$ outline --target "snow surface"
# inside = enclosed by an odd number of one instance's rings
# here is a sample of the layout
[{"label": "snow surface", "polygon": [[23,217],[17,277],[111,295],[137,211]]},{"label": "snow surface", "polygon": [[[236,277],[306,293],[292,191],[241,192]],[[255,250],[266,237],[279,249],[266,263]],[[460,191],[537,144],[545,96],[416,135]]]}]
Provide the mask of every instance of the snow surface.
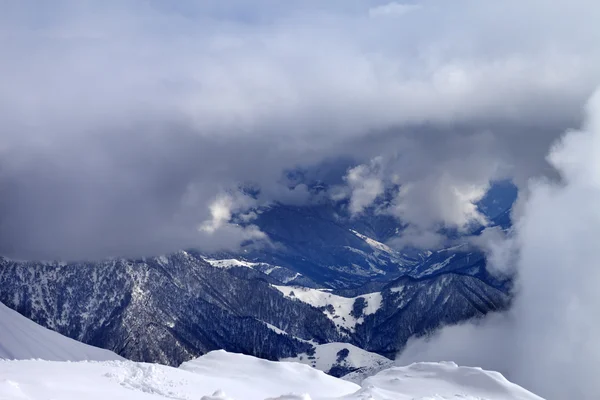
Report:
[{"label": "snow surface", "polygon": [[404,367],[391,368],[365,380],[362,386],[329,376],[308,366],[296,363],[272,362],[238,354],[214,351],[200,358],[183,364],[179,369],[161,365],[119,361],[89,362],[61,362],[34,360],[20,361],[0,361],[0,399],[18,399],[37,400],[46,399],[79,400],[83,399],[96,400],[114,399],[145,400],[155,399],[246,400],[284,399],[291,400],[437,400],[447,399],[478,400],[539,400],[542,399],[509,382],[500,374],[475,368],[459,367],[452,363],[419,363]]},{"label": "snow surface", "polygon": [[351,331],[355,330],[355,326],[362,323],[364,319],[363,317],[357,318],[351,315],[354,303],[357,298],[361,297],[365,299],[367,304],[363,311],[363,315],[369,315],[375,313],[381,306],[382,300],[382,296],[380,292],[372,293],[350,298],[336,295],[324,290],[306,288],[304,287],[271,285],[287,297],[307,303],[317,308],[330,306],[334,307],[332,312],[327,308],[323,309],[323,313],[334,322],[337,328],[344,328]]},{"label": "snow surface", "polygon": [[183,364],[179,369],[155,364],[137,363],[129,361],[87,362],[74,363],[42,361],[0,361],[0,399],[56,399],[71,400],[88,399],[92,400],[119,399],[213,399],[262,400],[288,394],[307,395],[311,398],[326,398],[354,393],[359,389],[358,385],[335,378],[302,364],[274,362],[243,355],[214,351],[200,358]]},{"label": "snow surface", "polygon": [[[307,394],[312,397],[331,397],[354,393],[359,388],[355,384],[337,379],[303,364],[291,362],[277,362],[265,360],[246,355],[230,353],[221,350],[211,352],[199,358],[182,364],[179,368],[209,379],[211,385],[210,392],[222,389],[231,397],[238,399],[263,399],[292,393],[299,394]],[[239,391],[232,389],[240,379],[243,378],[246,387]]]},{"label": "snow surface", "polygon": [[470,400],[541,400],[542,398],[510,382],[499,373],[470,367],[460,367],[450,361],[440,363],[417,363],[404,367],[398,367],[387,369],[363,381],[361,392],[343,398],[349,400],[367,399],[378,400],[390,399],[401,400],[427,400],[455,399]]},{"label": "snow surface", "polygon": [[218,268],[225,268],[240,267],[253,268],[262,264],[260,263],[250,262],[242,260],[236,259],[220,259],[202,258],[212,266]]},{"label": "snow surface", "polygon": [[[310,356],[304,353],[295,357],[283,359],[280,361],[293,361],[309,365],[319,370],[326,372],[330,371],[333,366],[340,366],[352,369],[364,369],[371,370],[377,368],[380,370],[386,367],[391,367],[393,362],[387,358],[375,353],[369,352],[351,344],[336,342],[318,345],[315,345],[315,351],[314,355]],[[338,353],[344,349],[348,349],[348,356],[338,362]]]},{"label": "snow surface", "polygon": [[[271,275],[274,271],[284,269],[283,267],[261,262],[252,262],[239,259],[215,259],[204,257],[203,260],[210,264],[213,267],[227,269],[237,267],[253,269],[263,273],[266,275]],[[278,277],[278,280],[285,284],[289,283],[302,276],[300,273],[294,273],[290,271],[290,277]]]},{"label": "snow surface", "polygon": [[[0,359],[15,359],[19,360],[37,358],[56,361],[71,361],[94,360],[100,361],[111,360],[122,360],[123,358],[112,352],[81,343],[45,328],[26,318],[20,314],[0,303]],[[0,382],[2,375],[0,373]]]}]

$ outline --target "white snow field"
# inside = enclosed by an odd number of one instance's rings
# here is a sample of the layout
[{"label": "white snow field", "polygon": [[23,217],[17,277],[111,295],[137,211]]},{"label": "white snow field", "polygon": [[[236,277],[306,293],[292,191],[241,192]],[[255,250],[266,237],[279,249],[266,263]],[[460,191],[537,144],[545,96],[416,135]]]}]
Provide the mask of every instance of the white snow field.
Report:
[{"label": "white snow field", "polygon": [[406,367],[391,368],[365,380],[361,386],[329,376],[311,367],[297,363],[268,361],[248,356],[218,350],[176,368],[161,365],[120,361],[61,362],[36,360],[0,361],[0,399],[114,400],[123,399],[138,400],[149,399],[244,400],[263,400],[268,399],[291,400],[439,400],[447,399],[478,400],[539,400],[542,399],[509,382],[498,373],[485,371],[477,368],[459,367],[452,363],[419,363]]},{"label": "white snow field", "polygon": [[[27,361],[0,361],[0,399],[49,399],[78,400],[83,399],[98,400],[129,399],[133,400],[150,399],[210,399],[261,400],[294,393],[301,395],[306,394],[313,399],[337,397],[354,393],[360,389],[358,385],[335,378],[308,366],[297,363],[285,363],[268,361],[249,356],[228,353],[224,351],[215,351],[195,360],[185,363],[179,368],[127,361],[85,362],[54,362],[37,360]],[[225,393],[218,395],[219,390]]]},{"label": "white snow field", "polygon": [[84,344],[43,327],[30,320],[13,310],[0,303],[0,359],[25,359],[38,358],[55,361],[72,361],[95,360],[99,361],[112,360],[122,360],[123,358],[110,351]]}]

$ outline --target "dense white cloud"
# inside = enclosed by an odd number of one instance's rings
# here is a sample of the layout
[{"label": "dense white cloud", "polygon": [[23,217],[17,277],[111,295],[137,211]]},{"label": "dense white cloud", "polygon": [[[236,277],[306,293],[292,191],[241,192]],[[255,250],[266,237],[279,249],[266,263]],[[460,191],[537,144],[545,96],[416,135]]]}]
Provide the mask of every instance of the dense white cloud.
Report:
[{"label": "dense white cloud", "polygon": [[486,267],[491,273],[501,277],[512,276],[515,272],[516,263],[519,255],[519,248],[513,237],[498,226],[494,226],[483,230],[480,235],[468,237],[471,244],[485,253],[486,259]]},{"label": "dense white cloud", "polygon": [[600,164],[598,156],[600,149],[600,91],[590,101],[587,108],[587,121],[581,130],[569,132],[551,148],[548,160],[561,176],[561,182],[554,183],[545,179],[531,180],[529,187],[529,194],[513,232],[507,241],[493,240],[494,245],[488,248],[493,266],[514,261],[517,274],[514,303],[506,315],[490,315],[480,322],[445,328],[430,341],[415,340],[400,357],[401,363],[416,359],[450,359],[463,363],[501,370],[511,379],[550,399],[596,399],[600,390],[600,383],[595,374],[600,361],[600,324],[596,316],[600,307],[600,294],[597,284],[600,278],[597,239],[600,235]]},{"label": "dense white cloud", "polygon": [[487,190],[487,185],[476,186],[472,184],[461,185],[460,182],[454,182],[450,177],[442,175],[433,179],[421,181],[416,184],[407,184],[400,189],[392,212],[402,220],[424,228],[434,227],[436,223],[441,222],[448,226],[464,229],[471,222],[477,222],[484,225],[487,223],[486,219],[477,209],[475,203],[483,197]]},{"label": "dense white cloud", "polygon": [[382,174],[381,157],[373,159],[368,165],[359,165],[350,169],[344,179],[350,190],[350,198],[349,209],[352,214],[358,214],[364,211],[365,208],[372,205],[379,196],[383,194],[385,186],[382,180]]},{"label": "dense white cloud", "polygon": [[[426,237],[429,226],[448,223],[461,226],[465,220],[480,218],[471,206],[489,180],[498,176],[516,177],[518,183],[545,169],[544,150],[567,125],[578,122],[580,107],[600,77],[597,23],[600,7],[591,0],[545,2],[539,1],[423,1],[409,5],[379,1],[303,1],[207,2],[109,1],[98,3],[59,0],[42,6],[32,2],[2,2],[0,17],[0,185],[0,253],[23,257],[86,257],[164,252],[182,247],[235,245],[240,241],[217,235],[202,235],[197,226],[213,218],[210,207],[216,197],[249,182],[261,189],[260,205],[276,200],[301,204],[311,196],[305,188],[290,189],[281,178],[284,170],[347,157],[362,165],[379,156],[386,160],[381,182],[393,182],[395,178],[413,188],[397,202],[399,213]],[[366,207],[369,196],[355,199],[355,211]],[[361,193],[378,193],[377,184]],[[198,188],[190,198],[189,187]]]}]

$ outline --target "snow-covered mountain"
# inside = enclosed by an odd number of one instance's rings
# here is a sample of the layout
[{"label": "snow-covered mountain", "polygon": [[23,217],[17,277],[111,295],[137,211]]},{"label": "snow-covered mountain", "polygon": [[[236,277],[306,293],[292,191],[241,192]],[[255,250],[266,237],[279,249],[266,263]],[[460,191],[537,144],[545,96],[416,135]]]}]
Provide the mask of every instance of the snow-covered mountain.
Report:
[{"label": "snow-covered mountain", "polygon": [[246,400],[335,400],[391,400],[459,399],[468,400],[540,400],[541,398],[508,381],[501,374],[474,368],[459,367],[452,363],[419,363],[404,367],[396,367],[385,370],[363,382],[362,386],[330,376],[303,364],[288,362],[272,362],[244,355],[215,351],[175,368],[161,365],[138,363],[126,361],[88,362],[68,363],[36,360],[26,361],[0,361],[0,398],[33,400],[55,398],[66,400],[79,399],[93,400],[118,399],[136,400],[155,399]]},{"label": "snow-covered mountain", "polygon": [[0,301],[43,326],[85,343],[112,350],[129,359],[175,365],[213,350],[223,349],[275,360],[313,351],[314,345],[335,342],[347,342],[372,352],[392,358],[412,335],[425,333],[445,323],[453,323],[506,307],[509,298],[506,293],[477,277],[453,272],[414,279],[410,277],[399,278],[374,291],[359,288],[344,292],[290,286],[259,270],[244,266],[224,268],[211,265],[202,254],[183,251],[169,256],[136,260],[115,260],[98,263],[73,264],[20,262],[0,258]]},{"label": "snow-covered mountain", "polygon": [[[392,359],[411,336],[425,334],[444,324],[454,323],[506,307],[509,302],[509,281],[499,281],[487,273],[483,254],[465,246],[456,246],[443,250],[406,254],[396,251],[384,243],[399,230],[398,222],[389,216],[370,211],[357,218],[348,218],[340,204],[323,203],[304,207],[273,205],[262,210],[254,221],[278,245],[266,248],[248,245],[241,252],[213,254],[190,251],[142,259],[119,259],[82,263],[40,262],[15,261],[0,257],[0,302],[45,327],[85,343],[111,350],[129,359],[175,365],[216,349],[245,353],[272,360],[297,357],[303,354],[311,356],[327,343],[346,343]],[[332,363],[328,361],[326,370],[333,373],[373,367],[354,363]],[[490,200],[488,209],[498,211],[500,206]]]},{"label": "snow-covered mountain", "polygon": [[41,326],[28,319],[0,303],[0,359],[14,360],[40,358],[45,360],[58,361],[72,361],[95,360],[99,361],[114,360],[122,360],[123,358],[110,351],[88,345],[66,337]]},{"label": "snow-covered mountain", "polygon": [[[309,206],[297,206],[277,204],[255,210],[256,218],[250,221],[278,245],[271,247],[255,247],[250,244],[240,252],[219,254],[216,258],[227,259],[242,259],[256,263],[264,263],[286,269],[288,284],[323,287],[336,289],[353,288],[375,282],[387,282],[413,272],[432,253],[425,250],[408,249],[399,251],[385,244],[402,233],[406,225],[379,209],[392,199],[384,195],[374,206],[367,209],[360,215],[353,215],[348,210],[348,202],[321,201]],[[517,189],[511,182],[501,181],[493,184],[488,192],[477,204],[479,211],[489,220],[490,224],[506,227],[510,224],[510,209],[517,196]],[[325,183],[304,182],[315,191],[325,192],[328,187]],[[446,234],[454,239],[460,237],[459,233],[441,229],[440,234]],[[481,226],[473,226],[473,231],[481,230]],[[248,223],[239,219],[240,224]]]},{"label": "snow-covered mountain", "polygon": [[[464,245],[435,251],[403,254],[384,244],[395,231],[388,217],[374,215],[352,220],[337,219],[325,205],[301,209],[292,207],[272,207],[260,214],[262,229],[281,245],[266,249],[249,246],[239,253],[204,254],[193,250],[158,257],[81,263],[15,261],[0,257],[0,301],[18,313],[0,304],[1,358],[42,358],[48,360],[118,360],[116,353],[132,360],[182,366],[178,370],[165,366],[124,361],[61,363],[46,361],[1,361],[0,397],[36,399],[48,395],[60,398],[201,398],[205,400],[229,399],[219,389],[226,390],[233,399],[423,399],[427,398],[504,399],[539,399],[494,373],[447,364],[417,364],[407,367],[393,367],[392,359],[411,336],[428,333],[443,324],[454,323],[507,307],[510,284],[487,274],[483,255]],[[101,350],[61,336],[58,332],[82,342],[114,351]],[[217,349],[257,356],[262,359],[219,351]],[[321,372],[344,377],[342,381]],[[279,364],[266,360],[287,360]],[[46,327],[39,326],[22,315]]]},{"label": "snow-covered mountain", "polygon": [[[335,288],[348,288],[355,287],[374,281],[383,282],[391,280],[402,275],[419,262],[420,258],[391,249],[384,242],[395,235],[399,226],[398,222],[389,215],[377,215],[373,212],[354,218],[349,217],[344,208],[337,204],[327,203],[301,207],[278,204],[258,210],[256,219],[251,222],[257,226],[272,240],[279,246],[257,248],[250,245],[240,252],[219,254],[219,258],[243,258],[252,262],[261,262],[287,269],[320,287]],[[291,281],[287,283],[310,286],[301,281]]]}]

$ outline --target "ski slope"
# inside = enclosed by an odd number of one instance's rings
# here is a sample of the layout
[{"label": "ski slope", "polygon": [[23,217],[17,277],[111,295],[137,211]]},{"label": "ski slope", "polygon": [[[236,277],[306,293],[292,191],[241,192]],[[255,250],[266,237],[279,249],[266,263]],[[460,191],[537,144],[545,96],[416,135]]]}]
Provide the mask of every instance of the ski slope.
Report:
[{"label": "ski slope", "polygon": [[51,399],[72,400],[126,400],[192,399],[199,400],[263,400],[268,399],[291,400],[447,400],[540,400],[541,398],[509,382],[500,374],[475,368],[459,367],[452,363],[420,363],[405,367],[397,367],[385,370],[363,382],[362,386],[329,376],[309,366],[297,363],[267,361],[248,356],[220,351],[215,351],[195,360],[185,363],[179,368],[127,361],[81,362],[62,362],[35,360],[0,361],[0,399],[31,400]]},{"label": "ski slope", "polygon": [[55,361],[71,361],[94,360],[100,361],[111,360],[123,360],[120,356],[112,352],[84,344],[47,329],[24,317],[15,311],[0,303],[0,359],[29,359],[36,358]]}]

